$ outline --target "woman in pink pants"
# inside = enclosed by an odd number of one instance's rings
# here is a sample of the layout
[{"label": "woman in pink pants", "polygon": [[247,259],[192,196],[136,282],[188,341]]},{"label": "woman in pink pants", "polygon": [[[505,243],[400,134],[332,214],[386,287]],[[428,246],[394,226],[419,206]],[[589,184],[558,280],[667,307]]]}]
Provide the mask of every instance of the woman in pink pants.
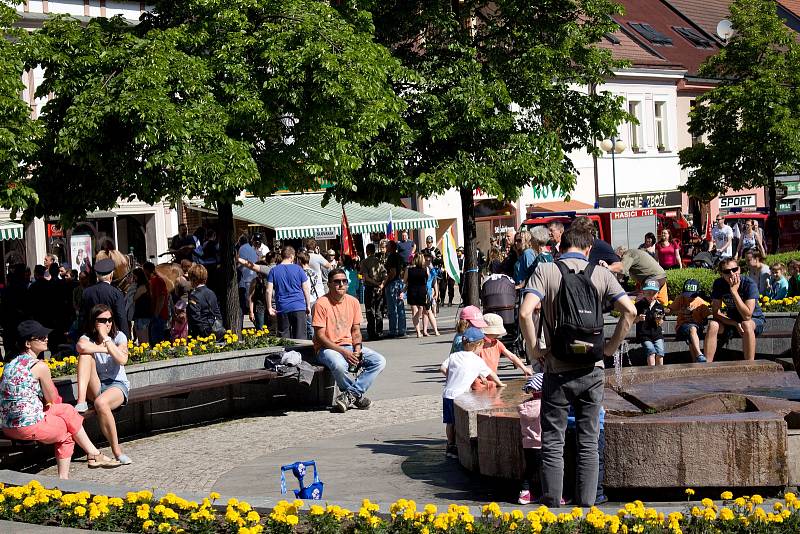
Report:
[{"label": "woman in pink pants", "polygon": [[49,367],[38,356],[46,349],[49,330],[36,321],[23,321],[17,328],[19,349],[20,353],[4,366],[0,386],[0,428],[9,439],[32,440],[42,443],[54,444],[59,477],[67,480],[75,442],[87,452],[88,467],[115,467],[121,465],[118,461],[102,454],[93,444],[82,427],[83,419],[71,405],[63,404],[52,380]]}]

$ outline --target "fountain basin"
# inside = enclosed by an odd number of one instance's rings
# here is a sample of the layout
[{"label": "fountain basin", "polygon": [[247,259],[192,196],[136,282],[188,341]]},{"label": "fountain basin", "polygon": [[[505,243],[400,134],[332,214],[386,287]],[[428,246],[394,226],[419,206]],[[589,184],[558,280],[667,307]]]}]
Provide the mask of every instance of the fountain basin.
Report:
[{"label": "fountain basin", "polygon": [[[747,487],[785,486],[797,482],[800,464],[800,432],[791,432],[800,428],[800,403],[780,397],[780,391],[786,390],[790,399],[800,390],[800,379],[795,372],[783,372],[783,367],[771,361],[671,365],[659,368],[622,368],[622,390],[617,392],[614,368],[606,371],[605,407],[606,411],[605,486],[610,488]],[[519,479],[525,468],[517,406],[529,396],[521,392],[522,380],[511,380],[504,390],[466,393],[455,400],[456,423],[455,428],[460,462],[466,468],[486,476]]]}]

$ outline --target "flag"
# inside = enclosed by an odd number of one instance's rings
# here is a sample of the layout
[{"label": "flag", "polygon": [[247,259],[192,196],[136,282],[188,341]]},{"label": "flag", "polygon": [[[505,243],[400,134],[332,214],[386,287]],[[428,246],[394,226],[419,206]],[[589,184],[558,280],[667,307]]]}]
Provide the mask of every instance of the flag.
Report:
[{"label": "flag", "polygon": [[393,228],[392,213],[391,209],[390,207],[386,233],[386,239],[395,241],[394,229]]},{"label": "flag", "polygon": [[457,284],[460,283],[460,272],[457,255],[456,254],[456,246],[451,227],[443,236],[440,248],[442,252],[442,258],[445,271],[455,280]]},{"label": "flag", "polygon": [[350,229],[343,204],[342,208],[341,237],[341,246],[342,244],[341,252],[342,256],[348,255],[352,258],[356,257],[355,248],[352,236]]}]

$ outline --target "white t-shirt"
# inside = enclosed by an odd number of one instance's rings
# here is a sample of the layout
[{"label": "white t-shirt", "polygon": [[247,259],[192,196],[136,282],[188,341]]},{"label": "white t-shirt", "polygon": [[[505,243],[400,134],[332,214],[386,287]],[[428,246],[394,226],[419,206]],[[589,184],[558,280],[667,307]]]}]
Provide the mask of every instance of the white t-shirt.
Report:
[{"label": "white t-shirt", "polygon": [[493,372],[482,359],[474,353],[469,351],[461,351],[453,353],[441,364],[440,368],[447,371],[447,377],[443,393],[443,398],[450,399],[454,399],[470,390],[472,384],[476,378],[489,376]]},{"label": "white t-shirt", "polygon": [[[93,354],[96,364],[97,375],[101,382],[113,380],[124,383],[129,388],[131,387],[125,373],[124,366],[120,365],[110,354],[99,352]],[[127,344],[127,339],[124,333],[118,331],[113,341],[117,345]],[[91,341],[88,336],[84,335],[79,338],[82,340]]]},{"label": "white t-shirt", "polygon": [[262,243],[258,249],[256,249],[256,253],[257,255],[259,260],[263,259],[270,251],[269,247],[263,243]]},{"label": "white t-shirt", "polygon": [[327,291],[323,279],[323,266],[329,262],[321,255],[316,253],[309,253],[309,267],[314,271],[317,276],[316,292],[318,298],[327,293]]},{"label": "white t-shirt", "polygon": [[[723,257],[732,257],[732,244],[733,232],[729,225],[725,225],[723,228],[715,227],[712,231],[712,236],[714,240],[716,249],[720,252]],[[728,244],[726,248],[721,248],[727,240]]]}]

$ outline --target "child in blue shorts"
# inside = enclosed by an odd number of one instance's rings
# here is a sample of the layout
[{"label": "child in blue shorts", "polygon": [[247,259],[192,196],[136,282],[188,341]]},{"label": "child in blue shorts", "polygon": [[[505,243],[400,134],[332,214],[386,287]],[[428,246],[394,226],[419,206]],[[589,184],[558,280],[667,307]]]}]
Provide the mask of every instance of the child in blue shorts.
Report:
[{"label": "child in blue shorts", "polygon": [[477,354],[483,345],[484,334],[479,328],[470,327],[463,334],[462,342],[463,346],[462,351],[452,353],[440,366],[440,370],[446,377],[443,394],[443,422],[446,426],[447,446],[446,453],[447,457],[458,457],[458,452],[455,444],[454,421],[454,399],[470,390],[472,384],[479,376],[485,384],[488,377],[499,387],[505,387],[499,378]]},{"label": "child in blue shorts", "polygon": [[646,281],[643,287],[643,298],[636,303],[637,316],[635,320],[636,326],[636,341],[642,344],[646,351],[647,357],[647,364],[651,366],[662,365],[665,354],[663,332],[661,325],[665,315],[665,310],[663,306],[656,298],[660,289],[658,281],[650,279]]}]

